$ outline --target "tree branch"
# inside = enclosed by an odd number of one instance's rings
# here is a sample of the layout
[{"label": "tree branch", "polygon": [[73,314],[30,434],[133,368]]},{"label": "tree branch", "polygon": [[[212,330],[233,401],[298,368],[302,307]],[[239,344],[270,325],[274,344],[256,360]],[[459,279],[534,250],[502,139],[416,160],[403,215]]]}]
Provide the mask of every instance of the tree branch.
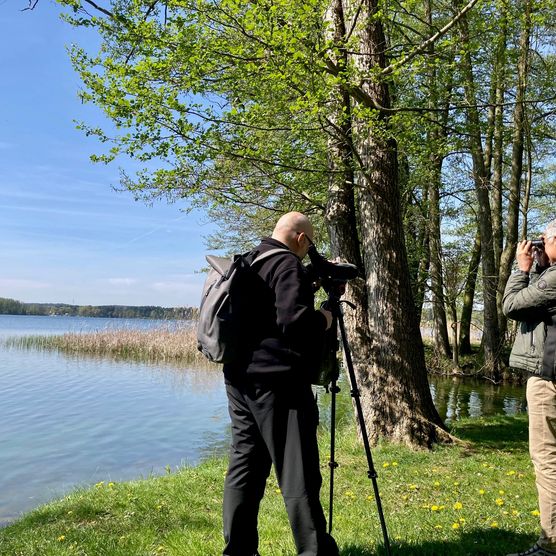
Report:
[{"label": "tree branch", "polygon": [[[83,1],[102,13],[106,15],[111,18],[115,17],[113,13],[106,9],[101,6],[100,6],[93,1],[91,0],[83,0]],[[38,2],[38,0],[35,1]]]},{"label": "tree branch", "polygon": [[414,57],[423,52],[432,44],[449,31],[479,0],[471,0],[452,20],[436,33],[423,42],[407,55],[385,68],[380,72],[379,76],[383,77],[390,74],[395,70],[413,59]]}]

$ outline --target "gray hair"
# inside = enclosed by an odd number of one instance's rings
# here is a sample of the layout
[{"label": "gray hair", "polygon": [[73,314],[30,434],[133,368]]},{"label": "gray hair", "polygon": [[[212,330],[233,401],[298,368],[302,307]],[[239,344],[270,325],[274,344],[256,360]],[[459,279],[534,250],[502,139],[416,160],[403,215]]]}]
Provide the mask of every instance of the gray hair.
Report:
[{"label": "gray hair", "polygon": [[556,236],[556,219],[555,219],[550,222],[547,225],[545,229],[544,234],[545,238],[550,238],[548,237]]}]

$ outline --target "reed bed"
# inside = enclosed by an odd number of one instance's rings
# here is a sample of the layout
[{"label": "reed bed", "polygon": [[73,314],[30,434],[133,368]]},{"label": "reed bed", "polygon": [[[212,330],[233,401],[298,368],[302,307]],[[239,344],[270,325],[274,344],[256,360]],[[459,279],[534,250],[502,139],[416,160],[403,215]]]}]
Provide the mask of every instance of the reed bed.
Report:
[{"label": "reed bed", "polygon": [[70,354],[81,354],[95,356],[108,356],[116,358],[155,362],[177,362],[197,365],[211,365],[203,355],[198,351],[195,330],[190,327],[180,327],[176,328],[160,328],[148,330],[124,329],[104,330],[92,332],[70,332],[59,335],[51,335],[45,336],[35,335],[7,338],[4,343],[8,347],[26,349],[34,349],[53,350]]}]

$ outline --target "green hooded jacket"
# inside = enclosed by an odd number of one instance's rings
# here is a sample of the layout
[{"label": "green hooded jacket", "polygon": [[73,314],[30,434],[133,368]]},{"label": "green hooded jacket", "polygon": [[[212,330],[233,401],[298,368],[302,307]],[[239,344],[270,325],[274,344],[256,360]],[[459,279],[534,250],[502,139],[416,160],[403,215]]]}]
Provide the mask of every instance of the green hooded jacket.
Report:
[{"label": "green hooded jacket", "polygon": [[[539,272],[536,268],[529,274],[522,271],[518,271],[510,276],[505,289],[503,300],[503,312],[508,318],[519,321],[519,325],[513,347],[510,356],[510,366],[519,369],[538,375],[543,375],[543,359],[548,326],[553,322],[553,317],[556,313],[556,264]],[[554,369],[554,360],[551,365]]]}]

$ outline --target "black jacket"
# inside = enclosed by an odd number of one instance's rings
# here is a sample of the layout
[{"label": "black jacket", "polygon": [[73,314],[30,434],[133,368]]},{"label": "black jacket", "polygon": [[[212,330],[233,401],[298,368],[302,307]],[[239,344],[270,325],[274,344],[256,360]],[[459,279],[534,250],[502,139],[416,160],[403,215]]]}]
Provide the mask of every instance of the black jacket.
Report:
[{"label": "black jacket", "polygon": [[250,311],[249,323],[245,323],[246,334],[250,337],[245,339],[246,349],[241,360],[224,366],[224,373],[227,380],[232,382],[247,377],[257,380],[291,378],[305,382],[310,382],[318,368],[326,324],[326,319],[320,311],[314,309],[314,297],[311,279],[300,259],[282,243],[272,238],[264,238],[258,246],[247,257],[251,262],[260,254],[272,249],[283,248],[285,252],[276,254],[258,263],[253,267],[256,272],[255,280],[247,285],[242,294],[249,303]]}]

